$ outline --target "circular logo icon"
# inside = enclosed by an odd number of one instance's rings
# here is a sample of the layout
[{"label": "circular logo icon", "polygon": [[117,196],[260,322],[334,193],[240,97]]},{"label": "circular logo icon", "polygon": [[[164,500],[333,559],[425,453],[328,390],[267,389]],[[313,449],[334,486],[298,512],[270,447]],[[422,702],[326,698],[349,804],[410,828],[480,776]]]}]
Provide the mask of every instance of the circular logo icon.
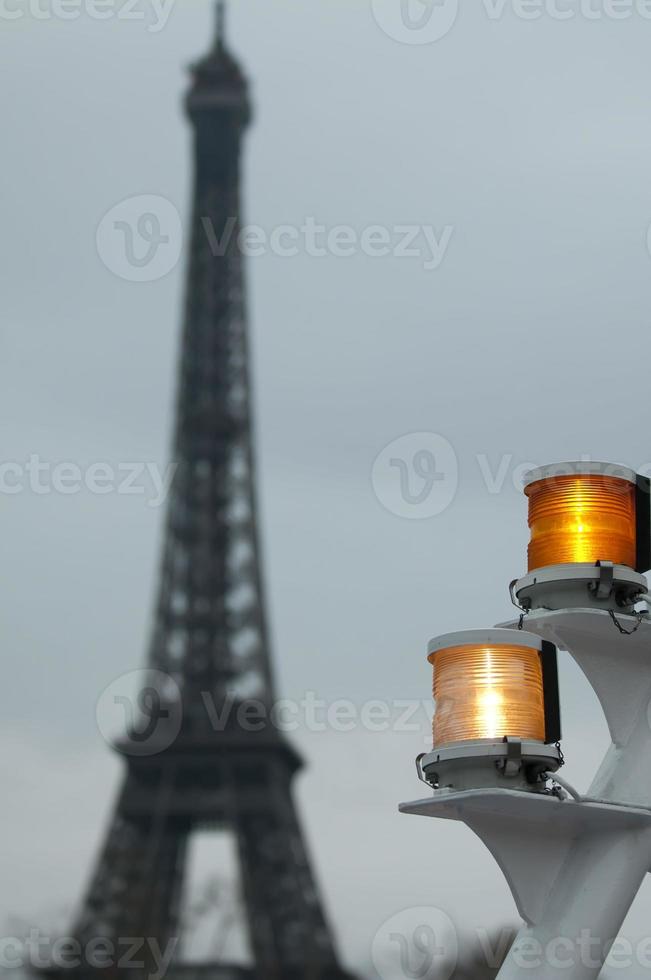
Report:
[{"label": "circular logo icon", "polygon": [[180,688],[169,675],[159,670],[139,669],[122,675],[111,683],[100,695],[96,708],[96,717],[99,730],[109,745],[118,741],[122,751],[129,755],[143,756],[156,754],[166,749],[174,742],[180,731],[182,719],[182,704]]},{"label": "circular logo icon", "polygon": [[425,432],[408,434],[399,438],[383,449],[374,462],[372,473],[372,483],[375,494],[382,505],[394,515],[410,519],[427,519],[442,513],[454,500],[458,486],[458,461],[454,450],[448,440],[439,434]]},{"label": "circular logo icon", "polygon": [[458,13],[458,0],[371,0],[374,18],[386,35],[402,43],[413,45],[425,45],[439,40],[449,33],[456,21]]},{"label": "circular logo icon", "polygon": [[447,914],[436,907],[418,907],[405,910],[395,915],[383,924],[374,937],[372,948],[372,958],[374,966],[382,980],[449,980],[456,968],[458,959],[458,939],[455,927]]},{"label": "circular logo icon", "polygon": [[183,234],[181,218],[175,206],[164,197],[152,195],[142,195],[129,198],[115,205],[102,219],[97,230],[96,241],[98,254],[107,268],[122,279],[134,282],[151,282],[162,278],[175,268],[181,255]]}]

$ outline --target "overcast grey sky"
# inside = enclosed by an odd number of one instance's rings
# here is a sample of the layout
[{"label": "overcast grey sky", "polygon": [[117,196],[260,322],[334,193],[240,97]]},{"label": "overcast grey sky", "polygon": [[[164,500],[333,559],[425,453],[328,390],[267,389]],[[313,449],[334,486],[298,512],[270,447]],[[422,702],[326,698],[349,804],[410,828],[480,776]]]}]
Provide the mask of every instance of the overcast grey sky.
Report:
[{"label": "overcast grey sky", "polygon": [[[646,237],[651,216],[651,103],[649,98],[651,22],[635,7],[620,21],[592,0],[593,20],[568,0],[574,17],[560,21],[549,4],[534,21],[521,18],[513,4],[465,3],[446,36],[418,45],[413,31],[397,30],[389,1],[239,0],[231,4],[229,35],[253,82],[257,116],[246,149],[246,219],[268,231],[313,220],[329,228],[423,226],[449,238],[438,268],[425,268],[427,256],[365,255],[266,254],[248,259],[265,554],[280,691],[289,698],[429,699],[431,677],[424,650],[430,635],[508,618],[507,583],[525,569],[526,515],[512,477],[517,465],[589,455],[638,467],[651,462],[648,428],[651,267]],[[148,0],[133,8],[143,19],[126,19],[117,0],[101,22],[83,1],[74,19],[60,19],[46,0],[5,0],[0,17],[2,54],[1,457],[22,466],[34,455],[50,463],[167,463],[184,263],[153,282],[132,282],[114,274],[98,254],[96,232],[106,212],[138,194],[164,197],[185,217],[190,193],[190,135],[180,109],[188,64],[206,49],[213,27],[208,0],[175,0],[163,25]],[[3,566],[0,604],[6,681],[0,686],[3,854],[1,908],[40,920],[77,902],[117,790],[120,769],[97,728],[94,705],[107,683],[140,665],[145,654],[163,514],[145,495],[38,492],[0,493]],[[423,748],[428,722],[423,708],[419,732],[308,732],[292,735],[312,763],[297,789],[323,885],[348,964],[368,969],[373,937],[387,919],[407,908],[432,905],[445,911],[462,933],[517,919],[508,890],[487,852],[465,827],[396,815],[398,801],[421,796],[412,760]],[[448,441],[458,462],[458,488],[443,513],[416,521],[385,507],[374,461],[391,442],[410,433],[436,433]],[[605,725],[585,681],[564,658],[562,672],[568,778],[585,788],[606,745]],[[645,885],[625,929],[630,938],[649,933],[651,889]],[[507,458],[503,490],[491,494],[485,476]],[[450,491],[451,470],[435,493]]]}]

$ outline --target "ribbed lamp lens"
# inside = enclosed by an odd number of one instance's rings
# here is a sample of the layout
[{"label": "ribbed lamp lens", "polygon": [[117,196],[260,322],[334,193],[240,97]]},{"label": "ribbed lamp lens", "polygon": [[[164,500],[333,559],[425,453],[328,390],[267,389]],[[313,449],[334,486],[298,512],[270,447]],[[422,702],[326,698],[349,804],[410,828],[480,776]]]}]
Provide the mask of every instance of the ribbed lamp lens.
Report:
[{"label": "ribbed lamp lens", "polygon": [[478,739],[500,739],[507,737],[545,741],[545,720],[542,669],[539,652],[529,647],[501,644],[497,645],[465,645],[448,647],[431,654],[428,658],[434,669],[434,697],[436,704],[433,730],[435,746]]},{"label": "ribbed lamp lens", "polygon": [[555,476],[532,483],[524,490],[529,499],[529,524],[531,535],[528,552],[529,571],[556,564],[608,561],[634,568],[636,564],[636,499],[635,486],[628,480],[601,475],[576,475],[572,476]]}]

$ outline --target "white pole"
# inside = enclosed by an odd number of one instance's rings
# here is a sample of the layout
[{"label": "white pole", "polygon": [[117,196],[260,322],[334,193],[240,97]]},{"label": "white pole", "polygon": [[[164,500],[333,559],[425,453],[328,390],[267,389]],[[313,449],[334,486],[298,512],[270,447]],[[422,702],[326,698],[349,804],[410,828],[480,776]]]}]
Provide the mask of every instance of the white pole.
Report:
[{"label": "white pole", "polygon": [[593,980],[600,973],[612,943],[617,936],[627,913],[651,864],[651,829],[607,835],[594,834],[576,841],[548,897],[543,915],[535,925],[523,925],[498,975],[499,980],[558,980],[563,977],[573,980]]},{"label": "white pole", "polygon": [[[646,874],[651,867],[651,818],[650,825],[574,834],[568,856],[549,891],[538,921],[523,926],[498,976],[500,980],[560,980],[590,980],[597,977]],[[648,721],[651,697],[651,624],[639,625],[633,617],[624,617],[620,625],[633,631],[630,636],[620,632],[608,613],[599,611],[534,612],[527,620],[526,629],[543,636],[570,652],[593,685],[605,712],[613,742],[585,798],[613,805],[651,809],[651,726]]]}]

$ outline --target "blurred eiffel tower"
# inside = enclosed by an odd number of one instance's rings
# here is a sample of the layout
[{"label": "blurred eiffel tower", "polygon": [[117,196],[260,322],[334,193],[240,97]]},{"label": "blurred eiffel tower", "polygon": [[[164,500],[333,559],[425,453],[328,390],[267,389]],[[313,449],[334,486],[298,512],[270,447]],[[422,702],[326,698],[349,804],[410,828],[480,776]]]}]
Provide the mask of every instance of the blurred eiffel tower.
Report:
[{"label": "blurred eiffel tower", "polygon": [[[148,666],[172,681],[140,690],[140,721],[147,715],[150,723],[139,735],[141,751],[133,752],[136,734],[120,743],[128,768],[115,812],[74,932],[82,947],[102,938],[115,945],[123,937],[155,938],[162,949],[178,932],[189,834],[206,827],[228,827],[235,835],[253,966],[244,968],[220,962],[195,967],[174,961],[169,976],[187,978],[279,980],[334,980],[343,976],[313,876],[291,792],[292,779],[302,764],[297,754],[270,723],[241,728],[241,711],[255,702],[271,707],[275,697],[258,544],[245,290],[239,246],[241,144],[251,113],[247,80],[224,40],[224,6],[219,3],[216,38],[209,54],[193,66],[186,108],[194,130],[195,178],[191,244],[173,456],[178,466],[168,509],[159,594]],[[137,956],[144,968],[124,971],[131,978],[156,974],[146,946]],[[169,722],[181,718],[178,734],[169,742]],[[101,970],[102,977],[121,974],[117,966]],[[228,719],[215,727],[215,717]]]}]

